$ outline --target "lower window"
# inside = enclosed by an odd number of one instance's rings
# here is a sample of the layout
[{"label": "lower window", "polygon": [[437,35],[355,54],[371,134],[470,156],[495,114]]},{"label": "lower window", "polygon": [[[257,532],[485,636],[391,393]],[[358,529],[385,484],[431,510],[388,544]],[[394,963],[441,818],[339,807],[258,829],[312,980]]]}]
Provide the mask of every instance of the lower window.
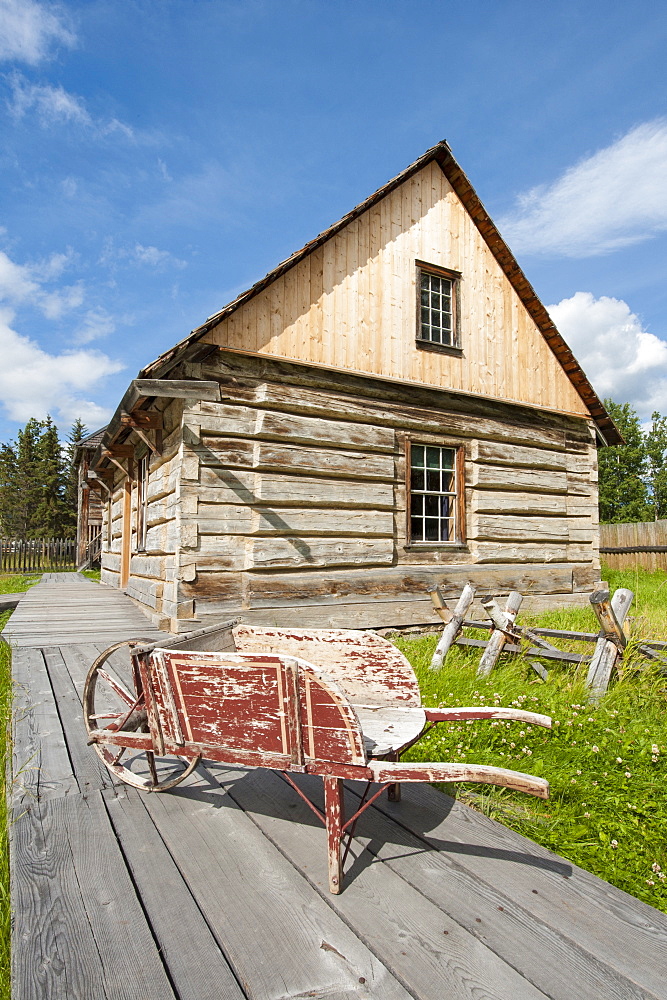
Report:
[{"label": "lower window", "polygon": [[411,542],[455,542],[461,539],[461,528],[458,511],[460,498],[457,489],[457,448],[411,443],[409,450],[410,456],[409,485],[409,538]]}]

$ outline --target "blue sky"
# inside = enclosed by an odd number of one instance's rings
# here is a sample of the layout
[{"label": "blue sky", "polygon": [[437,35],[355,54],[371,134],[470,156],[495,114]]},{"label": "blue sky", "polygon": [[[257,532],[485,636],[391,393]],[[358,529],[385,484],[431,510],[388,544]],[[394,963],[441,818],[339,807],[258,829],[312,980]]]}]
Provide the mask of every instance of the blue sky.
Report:
[{"label": "blue sky", "polygon": [[645,420],[654,407],[667,414],[667,132],[666,9],[652,1],[536,3],[522,0],[471,0],[465,5],[441,0],[93,0],[52,4],[31,0],[0,0],[0,440],[9,440],[27,418],[52,413],[63,432],[80,415],[91,430],[105,422],[136,371],[444,137],[600,393],[635,404]]}]

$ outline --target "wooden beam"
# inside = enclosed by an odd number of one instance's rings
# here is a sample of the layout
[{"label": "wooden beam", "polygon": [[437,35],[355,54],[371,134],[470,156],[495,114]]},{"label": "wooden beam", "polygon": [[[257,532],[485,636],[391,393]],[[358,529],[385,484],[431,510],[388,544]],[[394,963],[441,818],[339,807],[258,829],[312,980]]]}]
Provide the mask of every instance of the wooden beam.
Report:
[{"label": "wooden beam", "polygon": [[220,384],[216,381],[189,380],[144,379],[135,379],[132,384],[138,396],[150,397],[180,398],[220,402]]}]

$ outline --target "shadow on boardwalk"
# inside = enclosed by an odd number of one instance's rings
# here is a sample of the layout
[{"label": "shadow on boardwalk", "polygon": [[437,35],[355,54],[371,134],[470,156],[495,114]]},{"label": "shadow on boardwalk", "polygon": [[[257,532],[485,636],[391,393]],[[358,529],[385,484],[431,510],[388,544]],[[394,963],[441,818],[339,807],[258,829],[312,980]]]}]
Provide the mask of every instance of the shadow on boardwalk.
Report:
[{"label": "shadow on boardwalk", "polygon": [[[86,742],[81,709],[82,682],[91,660],[115,638],[157,634],[124,595],[68,576],[68,581],[40,584],[12,619],[17,705],[14,762],[14,821],[11,846],[14,919],[14,995],[22,1000],[221,1000],[302,998],[404,1000],[482,1000],[667,998],[667,917],[498,824],[424,785],[407,786],[398,805],[381,798],[362,816],[347,864],[346,887],[339,897],[328,894],[325,833],[309,809],[276,773],[205,764],[172,793],[145,795],[115,783]],[[316,800],[320,782],[303,776],[304,789]],[[354,811],[360,791],[350,782],[347,809]]]}]

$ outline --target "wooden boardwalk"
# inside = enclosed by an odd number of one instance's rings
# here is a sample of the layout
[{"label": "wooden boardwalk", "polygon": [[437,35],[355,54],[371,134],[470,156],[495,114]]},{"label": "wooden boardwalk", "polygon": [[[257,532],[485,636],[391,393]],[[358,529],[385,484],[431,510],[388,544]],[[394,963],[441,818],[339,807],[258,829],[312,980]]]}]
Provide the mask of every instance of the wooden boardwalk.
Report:
[{"label": "wooden boardwalk", "polygon": [[[118,593],[113,595],[119,620],[97,636],[87,633],[101,589],[87,583],[88,605],[77,595],[65,641],[58,613],[67,592],[57,579],[34,588],[12,629],[17,700],[11,851],[14,918],[14,996],[19,1000],[283,1000],[311,997],[332,1000],[538,1000],[635,1000],[667,997],[667,917],[428,786],[404,786],[401,804],[379,799],[362,818],[347,865],[346,890],[338,897],[327,893],[325,833],[305,805],[276,773],[205,765],[171,793],[146,795],[115,784],[87,743],[81,713],[81,686],[90,661],[111,639],[125,636],[135,607]],[[39,643],[22,629],[30,615],[39,628]],[[319,781],[303,777],[303,786],[316,797]],[[360,790],[349,786],[349,808],[353,810]]]}]

